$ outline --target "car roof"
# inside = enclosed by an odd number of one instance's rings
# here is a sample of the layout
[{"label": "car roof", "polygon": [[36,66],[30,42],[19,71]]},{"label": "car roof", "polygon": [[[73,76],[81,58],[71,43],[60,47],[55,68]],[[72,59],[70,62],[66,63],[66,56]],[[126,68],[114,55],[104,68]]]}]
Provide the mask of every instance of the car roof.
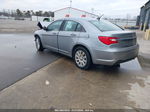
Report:
[{"label": "car roof", "polygon": [[60,20],[71,20],[78,21],[82,21],[80,22],[84,21],[97,20],[93,18],[72,18],[68,17],[68,18],[57,19]]}]

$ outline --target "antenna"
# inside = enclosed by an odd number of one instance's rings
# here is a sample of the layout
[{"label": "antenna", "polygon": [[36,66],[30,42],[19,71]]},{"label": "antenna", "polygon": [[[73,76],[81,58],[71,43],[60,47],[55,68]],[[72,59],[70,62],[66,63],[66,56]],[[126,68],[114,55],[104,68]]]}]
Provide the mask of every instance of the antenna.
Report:
[{"label": "antenna", "polygon": [[91,8],[92,14],[94,14],[94,8]]},{"label": "antenna", "polygon": [[98,20],[99,22],[100,20],[100,19],[105,15],[103,14],[97,18]]}]

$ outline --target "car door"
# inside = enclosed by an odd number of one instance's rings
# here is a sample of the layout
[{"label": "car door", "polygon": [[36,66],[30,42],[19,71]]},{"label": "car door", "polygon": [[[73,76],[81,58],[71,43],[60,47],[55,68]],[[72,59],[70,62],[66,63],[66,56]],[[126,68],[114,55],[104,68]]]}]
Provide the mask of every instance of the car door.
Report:
[{"label": "car door", "polygon": [[72,48],[77,41],[79,37],[79,35],[80,33],[76,31],[76,30],[78,23],[74,21],[68,20],[67,19],[64,23],[62,28],[58,35],[58,42],[59,48],[59,52],[64,54],[66,55],[70,55],[71,57],[71,52]]},{"label": "car door", "polygon": [[43,35],[42,33],[42,35],[44,42],[45,47],[50,49],[54,51],[58,51],[58,39],[57,41],[58,37],[58,34],[63,21],[64,20],[59,20],[57,21],[56,21],[52,23],[49,25],[44,33]]}]

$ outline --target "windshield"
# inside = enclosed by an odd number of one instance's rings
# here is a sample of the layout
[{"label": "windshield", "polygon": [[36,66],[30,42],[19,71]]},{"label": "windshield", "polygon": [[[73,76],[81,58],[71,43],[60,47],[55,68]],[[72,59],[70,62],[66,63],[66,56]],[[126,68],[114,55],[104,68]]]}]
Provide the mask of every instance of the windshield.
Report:
[{"label": "windshield", "polygon": [[99,20],[90,20],[92,21],[88,21],[91,23],[99,29],[99,30],[104,32],[105,31],[114,31],[123,30],[123,29],[116,25],[108,21],[103,20],[97,21]]}]

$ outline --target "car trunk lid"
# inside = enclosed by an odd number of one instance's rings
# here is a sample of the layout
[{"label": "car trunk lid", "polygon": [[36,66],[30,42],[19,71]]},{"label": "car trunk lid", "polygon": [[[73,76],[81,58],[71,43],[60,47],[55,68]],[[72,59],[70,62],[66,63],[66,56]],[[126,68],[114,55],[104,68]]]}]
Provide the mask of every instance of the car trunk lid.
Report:
[{"label": "car trunk lid", "polygon": [[114,47],[120,47],[118,48],[128,47],[136,45],[137,41],[136,43],[136,33],[131,31],[106,31],[108,32],[103,32],[103,36],[115,37],[119,38],[117,39],[118,41],[118,43],[112,44],[109,46]]}]

